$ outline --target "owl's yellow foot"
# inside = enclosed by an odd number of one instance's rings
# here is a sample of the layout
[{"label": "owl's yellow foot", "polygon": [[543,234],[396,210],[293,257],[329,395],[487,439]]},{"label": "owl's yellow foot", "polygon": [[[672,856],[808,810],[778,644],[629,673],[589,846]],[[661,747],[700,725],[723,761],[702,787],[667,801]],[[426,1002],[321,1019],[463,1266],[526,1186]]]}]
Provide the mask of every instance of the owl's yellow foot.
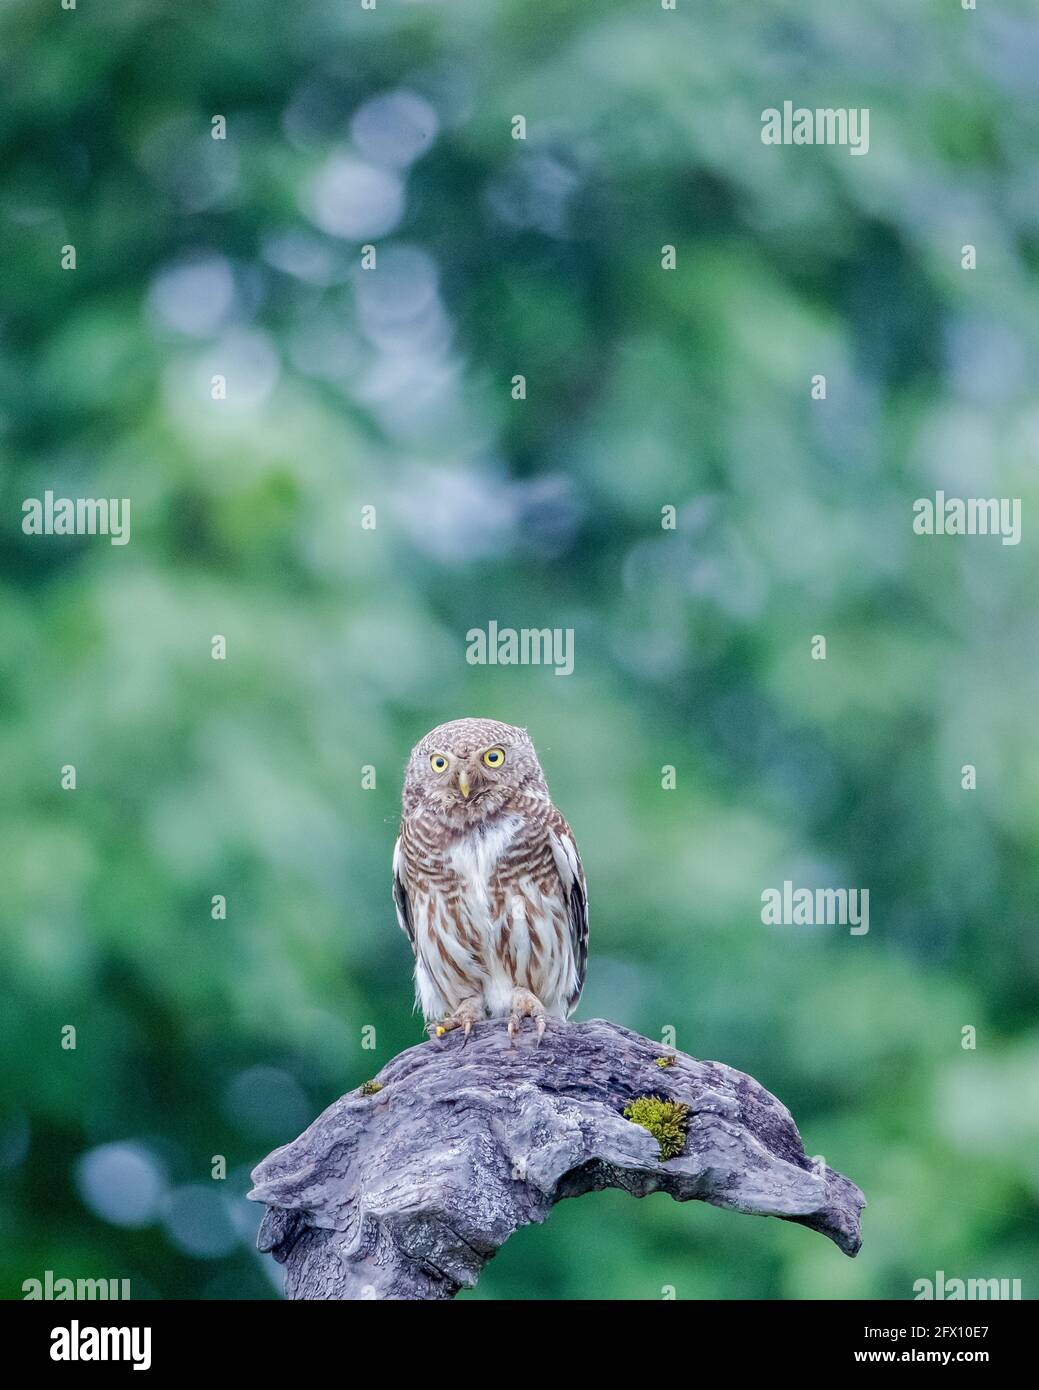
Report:
[{"label": "owl's yellow foot", "polygon": [[537,1034],[537,1045],[539,1046],[545,1031],[547,1020],[546,1012],[543,1004],[532,992],[524,988],[516,987],[512,997],[512,1009],[508,1023],[508,1032],[511,1046],[515,1046],[515,1038],[520,1029],[523,1017],[530,1017],[534,1020]]},{"label": "owl's yellow foot", "polygon": [[452,1014],[448,1015],[437,1024],[431,1026],[431,1031],[434,1036],[439,1038],[456,1029],[462,1028],[464,1032],[463,1047],[468,1039],[474,1023],[483,1020],[487,1014],[482,1001],[477,996],[462,1001]]}]

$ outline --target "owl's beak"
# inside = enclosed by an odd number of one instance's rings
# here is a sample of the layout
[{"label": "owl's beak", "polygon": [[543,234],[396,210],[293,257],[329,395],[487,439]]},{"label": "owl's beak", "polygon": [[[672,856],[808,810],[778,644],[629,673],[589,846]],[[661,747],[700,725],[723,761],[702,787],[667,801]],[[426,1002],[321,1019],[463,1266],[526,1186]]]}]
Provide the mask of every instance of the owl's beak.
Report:
[{"label": "owl's beak", "polygon": [[459,771],[458,778],[458,784],[462,797],[467,800],[469,797],[471,788],[467,773],[464,769]]}]

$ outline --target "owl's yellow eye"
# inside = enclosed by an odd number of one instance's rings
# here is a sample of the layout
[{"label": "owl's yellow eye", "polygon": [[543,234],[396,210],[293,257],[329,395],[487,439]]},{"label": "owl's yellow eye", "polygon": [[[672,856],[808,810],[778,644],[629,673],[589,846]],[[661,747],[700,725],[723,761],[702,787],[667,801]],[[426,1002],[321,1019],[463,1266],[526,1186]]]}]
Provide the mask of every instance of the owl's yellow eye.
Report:
[{"label": "owl's yellow eye", "polygon": [[442,755],[435,754],[430,757],[430,764],[433,770],[439,773],[445,771],[448,765],[448,759]]},{"label": "owl's yellow eye", "polygon": [[497,768],[503,765],[505,758],[505,753],[503,749],[499,747],[488,749],[483,755],[482,760],[486,766],[493,768]]}]

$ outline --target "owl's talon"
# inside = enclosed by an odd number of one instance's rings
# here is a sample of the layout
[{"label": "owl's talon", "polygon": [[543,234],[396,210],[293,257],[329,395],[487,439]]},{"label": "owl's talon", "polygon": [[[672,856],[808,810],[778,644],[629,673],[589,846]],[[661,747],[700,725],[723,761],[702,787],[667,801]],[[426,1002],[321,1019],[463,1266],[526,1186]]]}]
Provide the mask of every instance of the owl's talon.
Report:
[{"label": "owl's talon", "polygon": [[547,1022],[547,1015],[543,1004],[531,991],[518,987],[513,991],[512,1008],[508,1024],[508,1032],[510,1040],[510,1046],[514,1047],[516,1035],[520,1030],[522,1019],[527,1016],[534,1020],[537,1035],[536,1046],[540,1046],[541,1039],[544,1034]]},{"label": "owl's talon", "polygon": [[464,1034],[462,1046],[467,1042],[474,1024],[485,1017],[485,1010],[481,1000],[473,998],[465,1000],[450,1014],[433,1027],[434,1036],[440,1038],[452,1031],[459,1028],[463,1029]]}]

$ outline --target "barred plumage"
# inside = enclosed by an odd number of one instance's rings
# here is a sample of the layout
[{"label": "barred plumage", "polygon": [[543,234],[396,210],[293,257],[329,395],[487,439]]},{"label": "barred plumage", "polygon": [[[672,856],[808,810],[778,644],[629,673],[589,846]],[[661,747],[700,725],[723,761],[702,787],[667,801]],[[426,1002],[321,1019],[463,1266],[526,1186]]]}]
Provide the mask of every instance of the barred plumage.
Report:
[{"label": "barred plumage", "polygon": [[509,1017],[509,1034],[514,1034],[523,1015],[534,1018],[539,1038],[547,1016],[564,1019],[575,1009],[584,983],[587,955],[587,894],[581,865],[570,827],[552,803],[541,767],[526,731],[488,719],[462,719],[435,728],[413,749],[405,775],[401,832],[393,855],[394,898],[401,927],[408,933],[415,955],[416,998],[427,1022],[444,1032],[459,1026],[467,1032],[481,1018]]}]

